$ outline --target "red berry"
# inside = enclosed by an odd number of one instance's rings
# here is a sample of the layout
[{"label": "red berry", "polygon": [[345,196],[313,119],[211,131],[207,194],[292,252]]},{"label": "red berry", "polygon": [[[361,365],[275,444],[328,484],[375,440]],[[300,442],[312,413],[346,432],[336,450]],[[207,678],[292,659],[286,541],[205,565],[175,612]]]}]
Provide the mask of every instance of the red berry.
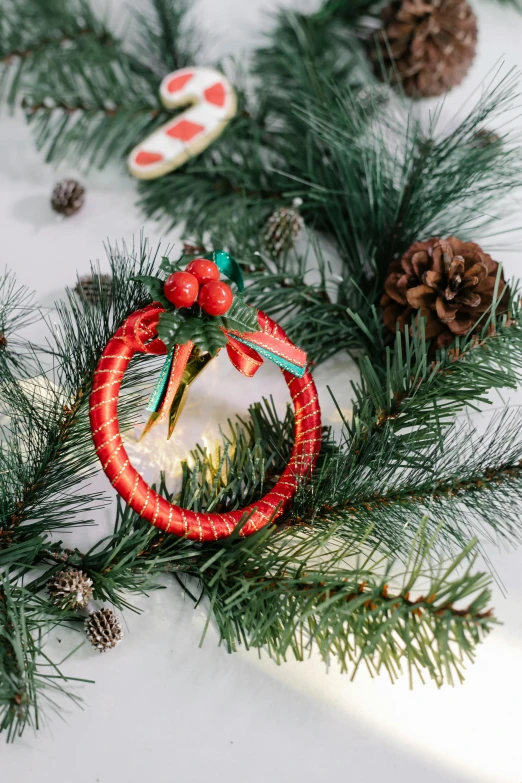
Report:
[{"label": "red berry", "polygon": [[198,302],[203,310],[208,314],[214,316],[224,315],[231,307],[233,300],[233,295],[232,291],[228,285],[219,281],[211,281],[202,287],[199,294]]},{"label": "red berry", "polygon": [[190,262],[186,268],[186,271],[194,275],[202,286],[203,285],[211,281],[218,281],[220,273],[217,265],[213,262],[202,258],[198,258]]},{"label": "red berry", "polygon": [[195,276],[189,273],[183,271],[179,271],[172,274],[168,277],[164,285],[164,296],[178,308],[187,308],[192,306],[198,297],[199,284]]}]

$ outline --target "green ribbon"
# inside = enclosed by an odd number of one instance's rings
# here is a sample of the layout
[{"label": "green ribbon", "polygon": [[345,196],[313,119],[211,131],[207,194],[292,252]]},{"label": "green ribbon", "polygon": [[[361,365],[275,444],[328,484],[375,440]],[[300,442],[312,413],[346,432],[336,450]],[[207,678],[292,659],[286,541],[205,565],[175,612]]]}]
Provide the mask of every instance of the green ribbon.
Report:
[{"label": "green ribbon", "polygon": [[222,273],[236,284],[239,292],[243,292],[244,288],[244,281],[242,271],[237,261],[228,253],[222,250],[218,250],[209,255],[205,256],[206,259],[214,262]]},{"label": "green ribbon", "polygon": [[172,366],[174,354],[174,347],[169,352],[162,366],[158,380],[155,386],[146,409],[148,412],[155,413],[159,410],[170,375],[170,371]]}]

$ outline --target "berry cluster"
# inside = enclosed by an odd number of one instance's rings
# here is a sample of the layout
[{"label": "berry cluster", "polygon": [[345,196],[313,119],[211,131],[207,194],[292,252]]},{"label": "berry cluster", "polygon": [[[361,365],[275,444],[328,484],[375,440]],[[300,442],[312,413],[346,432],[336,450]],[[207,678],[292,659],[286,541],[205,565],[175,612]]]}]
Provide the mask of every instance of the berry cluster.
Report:
[{"label": "berry cluster", "polygon": [[189,263],[185,271],[179,271],[170,275],[164,285],[164,294],[167,299],[178,308],[189,308],[197,301],[204,312],[212,316],[220,316],[225,314],[231,307],[233,300],[233,293],[229,286],[219,280],[219,270],[216,264],[206,259],[198,258]]}]

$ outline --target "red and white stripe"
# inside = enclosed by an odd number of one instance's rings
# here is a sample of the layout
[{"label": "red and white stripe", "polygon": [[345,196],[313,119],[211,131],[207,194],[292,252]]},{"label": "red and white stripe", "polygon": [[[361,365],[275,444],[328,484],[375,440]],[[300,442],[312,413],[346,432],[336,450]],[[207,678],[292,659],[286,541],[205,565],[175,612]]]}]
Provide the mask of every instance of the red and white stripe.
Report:
[{"label": "red and white stripe", "polygon": [[149,136],[131,151],[129,158],[129,169],[134,176],[143,179],[152,179],[162,176],[184,164],[187,160],[203,151],[214,139],[218,137],[235,114],[237,105],[235,93],[229,81],[217,70],[201,67],[191,67],[178,70],[166,76],[160,85],[160,97],[166,108],[176,108],[191,104],[185,111],[171,120]]}]

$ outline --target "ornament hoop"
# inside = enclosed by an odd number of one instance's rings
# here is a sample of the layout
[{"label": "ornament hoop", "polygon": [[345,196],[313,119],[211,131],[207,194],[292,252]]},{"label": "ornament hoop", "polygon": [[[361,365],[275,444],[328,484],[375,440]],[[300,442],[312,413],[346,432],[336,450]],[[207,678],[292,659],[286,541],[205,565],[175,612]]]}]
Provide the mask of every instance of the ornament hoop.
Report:
[{"label": "ornament hoop", "polygon": [[[125,450],[119,427],[117,406],[123,376],[133,356],[137,353],[161,355],[166,353],[165,345],[157,337],[157,323],[163,308],[156,303],[132,314],[118,330],[108,343],[96,368],[90,400],[90,421],[93,441],[104,471],[117,491],[127,504],[142,517],[161,530],[178,536],[201,541],[212,541],[228,537],[242,520],[246,520],[240,531],[242,536],[250,535],[279,517],[288,506],[296,492],[299,482],[308,477],[315,466],[321,445],[321,417],[316,387],[309,371],[300,378],[282,369],[293,401],[295,413],[295,441],[288,464],[273,489],[261,499],[242,509],[226,513],[198,513],[183,509],[169,502],[150,487],[132,465]],[[259,310],[258,319],[262,332],[292,345],[282,328]],[[174,356],[174,376],[176,372],[175,364],[185,346],[177,346]]]}]

